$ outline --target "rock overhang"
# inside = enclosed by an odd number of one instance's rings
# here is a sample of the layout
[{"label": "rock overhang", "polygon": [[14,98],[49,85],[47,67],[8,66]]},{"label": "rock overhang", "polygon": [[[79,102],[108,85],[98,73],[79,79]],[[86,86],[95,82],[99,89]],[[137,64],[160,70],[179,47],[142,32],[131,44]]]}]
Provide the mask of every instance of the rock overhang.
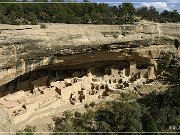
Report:
[{"label": "rock overhang", "polygon": [[66,65],[85,63],[96,61],[109,60],[135,60],[151,64],[154,64],[154,59],[156,59],[161,51],[169,51],[173,53],[175,50],[173,43],[174,39],[180,38],[179,37],[180,24],[173,25],[169,24],[148,23],[148,24],[120,25],[87,25],[65,24],[47,24],[47,29],[41,29],[39,25],[22,25],[18,26],[10,25],[0,25],[1,36],[0,43],[0,72],[1,76],[0,81],[0,85],[7,83],[19,76],[34,70],[50,66],[57,65],[61,66]]}]

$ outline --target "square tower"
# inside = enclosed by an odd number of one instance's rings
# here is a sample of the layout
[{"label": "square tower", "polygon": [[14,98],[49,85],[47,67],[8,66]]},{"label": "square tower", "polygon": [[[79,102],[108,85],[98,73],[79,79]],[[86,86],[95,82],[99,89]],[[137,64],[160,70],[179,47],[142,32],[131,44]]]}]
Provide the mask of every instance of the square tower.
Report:
[{"label": "square tower", "polygon": [[129,76],[134,76],[136,73],[136,61],[130,61],[129,66]]},{"label": "square tower", "polygon": [[147,75],[148,79],[155,79],[156,75],[155,77],[154,70],[154,66],[148,66],[148,77]]}]

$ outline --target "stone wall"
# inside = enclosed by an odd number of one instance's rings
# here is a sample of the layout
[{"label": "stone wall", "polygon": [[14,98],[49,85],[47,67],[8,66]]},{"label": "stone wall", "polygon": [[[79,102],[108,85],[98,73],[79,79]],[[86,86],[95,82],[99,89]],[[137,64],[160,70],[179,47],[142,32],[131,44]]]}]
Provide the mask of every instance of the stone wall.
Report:
[{"label": "stone wall", "polygon": [[177,38],[180,38],[180,31],[179,33],[180,29],[180,24],[168,24],[164,25],[163,24],[159,25],[159,27],[161,35],[170,36],[172,36],[173,38],[173,36]]}]

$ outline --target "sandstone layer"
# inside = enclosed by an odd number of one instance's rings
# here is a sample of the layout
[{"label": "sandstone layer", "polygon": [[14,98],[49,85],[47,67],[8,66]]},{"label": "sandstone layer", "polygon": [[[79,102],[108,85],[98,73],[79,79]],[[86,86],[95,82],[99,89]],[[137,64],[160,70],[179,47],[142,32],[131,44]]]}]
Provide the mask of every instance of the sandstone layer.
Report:
[{"label": "sandstone layer", "polygon": [[70,24],[44,24],[48,27],[45,29],[40,28],[40,25],[22,25],[18,26],[12,25],[0,25],[0,85],[6,84],[14,79],[19,76],[29,72],[41,68],[45,68],[42,66],[53,65],[68,65],[82,63],[87,63],[93,61],[97,61],[112,59],[124,60],[131,59],[135,59],[138,61],[144,61],[144,59],[150,62],[157,57],[161,51],[169,51],[174,52],[175,50],[173,43],[173,39],[179,39],[180,24],[164,24],[148,23],[144,24],[138,23],[140,24],[128,25],[114,25],[110,26],[106,25],[82,25]]}]

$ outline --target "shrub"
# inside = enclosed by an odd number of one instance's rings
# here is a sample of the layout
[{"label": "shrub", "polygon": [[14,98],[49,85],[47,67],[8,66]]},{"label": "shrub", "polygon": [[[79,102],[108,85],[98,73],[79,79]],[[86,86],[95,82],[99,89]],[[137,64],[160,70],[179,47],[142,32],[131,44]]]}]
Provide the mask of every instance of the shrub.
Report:
[{"label": "shrub", "polygon": [[48,27],[44,24],[40,24],[40,28],[42,29],[46,29]]},{"label": "shrub", "polygon": [[180,46],[180,42],[176,39],[174,40],[174,44],[177,50],[178,50],[179,46]]},{"label": "shrub", "polygon": [[63,112],[62,117],[63,115],[65,119],[68,120],[72,118],[73,116],[72,111],[71,113],[68,109],[67,111]]},{"label": "shrub", "polygon": [[96,106],[95,105],[95,102],[91,102],[89,105],[92,107]]},{"label": "shrub", "polygon": [[15,134],[18,135],[34,135],[33,131],[34,133],[36,128],[37,127],[26,126],[26,127],[23,131],[19,131]]},{"label": "shrub", "polygon": [[80,118],[81,117],[81,113],[77,111],[74,113],[74,115],[76,118]]},{"label": "shrub", "polygon": [[85,107],[86,109],[90,107],[89,106],[87,103],[84,105],[84,109]]},{"label": "shrub", "polygon": [[26,17],[25,20],[25,24],[29,24],[36,25],[38,24],[38,21],[36,15],[30,12]]},{"label": "shrub", "polygon": [[164,71],[168,69],[170,66],[172,59],[171,54],[169,53],[163,53],[163,51],[160,55],[160,59],[161,59],[158,63],[158,67],[159,71],[163,71],[164,69]]},{"label": "shrub", "polygon": [[113,37],[117,39],[119,37],[118,34],[113,34]]},{"label": "shrub", "polygon": [[122,35],[125,36],[126,36],[126,32],[124,31],[122,31]]}]

